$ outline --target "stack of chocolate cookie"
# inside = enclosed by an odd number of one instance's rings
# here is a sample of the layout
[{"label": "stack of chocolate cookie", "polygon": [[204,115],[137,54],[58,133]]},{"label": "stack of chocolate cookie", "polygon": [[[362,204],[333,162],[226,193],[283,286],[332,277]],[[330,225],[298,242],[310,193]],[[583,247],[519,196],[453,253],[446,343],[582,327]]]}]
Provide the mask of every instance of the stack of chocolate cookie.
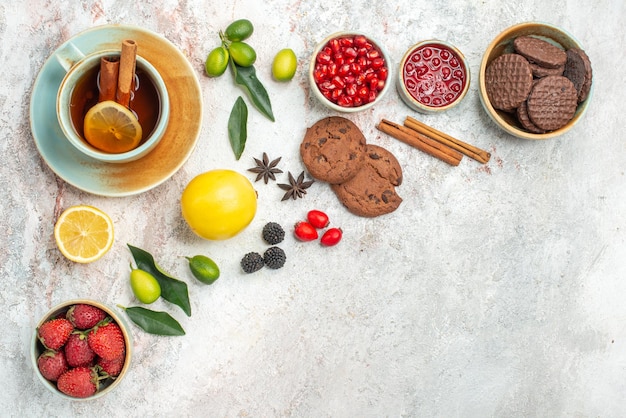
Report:
[{"label": "stack of chocolate cookie", "polygon": [[403,199],[394,190],[402,181],[402,171],[400,165],[394,155],[382,147],[367,143],[363,134],[353,122],[342,117],[333,116],[324,118],[308,128],[300,147],[302,160],[310,175],[320,181],[327,182],[345,207],[354,214],[365,217],[374,217],[392,212],[398,208]]},{"label": "stack of chocolate cookie", "polygon": [[526,131],[539,134],[556,130],[567,124],[575,114],[578,104],[586,99],[590,91],[592,80],[592,71],[590,61],[585,52],[577,48],[572,48],[566,51],[544,40],[530,36],[521,36],[514,39],[513,44],[514,52],[501,55],[491,62],[485,71],[485,86],[490,102],[494,108],[507,112],[515,113],[520,124]]}]

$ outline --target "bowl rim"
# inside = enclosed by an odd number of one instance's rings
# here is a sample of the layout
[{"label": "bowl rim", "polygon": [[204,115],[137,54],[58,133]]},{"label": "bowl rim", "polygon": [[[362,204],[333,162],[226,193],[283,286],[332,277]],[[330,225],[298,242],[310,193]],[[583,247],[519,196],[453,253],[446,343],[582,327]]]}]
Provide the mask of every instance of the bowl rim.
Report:
[{"label": "bowl rim", "polygon": [[[327,36],[317,44],[311,55],[309,62],[308,76],[310,88],[316,98],[323,104],[333,110],[344,113],[354,113],[368,109],[379,103],[382,98],[387,94],[393,79],[391,57],[385,48],[381,43],[364,32],[358,31],[338,31]],[[357,107],[343,107],[331,102],[325,97],[321,93],[313,76],[316,58],[318,54],[321,50],[330,40],[341,37],[346,37],[353,35],[361,35],[366,37],[369,41],[373,43],[383,56],[385,60],[388,73],[387,79],[385,85],[374,101]]]},{"label": "bowl rim", "polygon": [[[71,299],[56,305],[47,311],[38,322],[33,333],[31,338],[30,351],[31,362],[35,373],[39,379],[48,390],[66,399],[76,401],[87,401],[97,399],[107,394],[117,387],[129,369],[132,357],[132,337],[128,327],[128,323],[109,306],[100,302],[88,299]],[[89,397],[83,398],[72,397],[63,393],[57,389],[55,382],[51,382],[41,375],[37,365],[37,360],[41,352],[39,349],[40,343],[38,337],[38,328],[53,316],[67,309],[71,306],[77,304],[86,304],[95,306],[105,311],[121,328],[126,348],[125,362],[119,375],[107,386]]]},{"label": "bowl rim", "polygon": [[[543,27],[560,34],[567,38],[576,48],[584,49],[578,39],[566,30],[551,23],[540,21],[527,21],[510,26],[501,31],[489,44],[485,50],[481,62],[479,73],[479,95],[480,101],[485,111],[495,124],[506,132],[518,138],[534,140],[543,140],[553,138],[564,134],[573,128],[586,112],[591,99],[593,95],[594,83],[592,82],[588,97],[582,102],[577,105],[576,112],[570,121],[564,126],[556,130],[541,134],[536,134],[525,131],[508,123],[491,104],[488,98],[485,85],[485,71],[490,59],[491,52],[505,41],[510,43],[511,34],[525,28],[538,27]],[[564,48],[557,40],[550,38],[555,42]]]},{"label": "bowl rim", "polygon": [[[398,67],[397,84],[397,89],[399,90],[401,98],[411,107],[420,112],[430,114],[436,114],[452,108],[458,105],[465,97],[469,89],[471,82],[471,71],[466,58],[462,52],[454,45],[449,42],[434,38],[421,41],[409,47],[403,56]],[[466,77],[466,81],[463,89],[460,95],[452,102],[447,105],[438,107],[429,106],[422,103],[417,100],[408,92],[404,83],[404,66],[407,60],[412,54],[417,49],[430,44],[441,45],[453,51],[458,56],[465,71]]]}]

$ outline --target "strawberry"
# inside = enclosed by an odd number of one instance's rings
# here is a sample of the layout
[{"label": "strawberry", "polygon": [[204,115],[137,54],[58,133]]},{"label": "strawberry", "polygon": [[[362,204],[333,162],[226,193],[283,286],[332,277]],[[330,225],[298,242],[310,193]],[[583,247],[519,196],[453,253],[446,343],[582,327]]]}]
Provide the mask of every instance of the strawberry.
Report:
[{"label": "strawberry", "polygon": [[125,362],[125,354],[119,357],[111,360],[106,360],[100,357],[97,361],[97,365],[105,372],[111,377],[116,377],[120,374]]},{"label": "strawberry", "polygon": [[47,348],[55,350],[59,350],[67,341],[74,328],[74,327],[70,321],[64,318],[57,318],[45,322],[38,328],[38,337],[42,344]]},{"label": "strawberry", "polygon": [[69,368],[63,351],[57,351],[48,349],[41,353],[37,361],[38,368],[43,377],[51,381],[57,381],[60,376]]},{"label": "strawberry", "polygon": [[87,334],[80,332],[74,332],[69,338],[64,348],[66,360],[70,367],[88,366],[92,365],[96,355],[89,345],[87,339]]},{"label": "strawberry", "polygon": [[88,343],[91,348],[97,355],[106,360],[112,360],[125,354],[125,344],[123,335],[119,326],[114,322],[105,322],[105,323],[97,326],[88,333]]},{"label": "strawberry", "polygon": [[66,314],[66,317],[77,329],[84,330],[92,328],[107,317],[107,314],[102,310],[97,307],[85,304],[76,304],[71,307]]},{"label": "strawberry", "polygon": [[57,382],[57,388],[66,395],[78,398],[85,398],[94,395],[98,389],[98,383],[99,381],[97,372],[93,369],[88,367],[78,367],[76,368],[70,369],[60,376]]}]

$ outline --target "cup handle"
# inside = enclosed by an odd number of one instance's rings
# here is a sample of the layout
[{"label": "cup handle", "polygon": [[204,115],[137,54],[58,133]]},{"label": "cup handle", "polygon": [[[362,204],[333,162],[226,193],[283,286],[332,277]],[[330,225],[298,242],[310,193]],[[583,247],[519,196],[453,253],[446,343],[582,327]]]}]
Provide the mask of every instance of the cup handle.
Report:
[{"label": "cup handle", "polygon": [[86,56],[72,43],[68,42],[58,50],[55,56],[60,65],[63,67],[66,72],[68,72],[72,66],[78,62]]}]

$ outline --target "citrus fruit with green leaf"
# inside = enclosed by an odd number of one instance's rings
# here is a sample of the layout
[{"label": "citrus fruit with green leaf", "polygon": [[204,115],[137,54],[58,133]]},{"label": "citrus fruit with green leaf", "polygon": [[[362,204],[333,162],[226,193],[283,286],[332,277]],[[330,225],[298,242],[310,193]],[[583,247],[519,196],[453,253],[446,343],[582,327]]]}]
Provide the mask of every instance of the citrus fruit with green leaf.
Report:
[{"label": "citrus fruit with green leaf", "polygon": [[228,50],[223,46],[219,46],[212,50],[208,55],[205,64],[205,70],[208,76],[213,77],[217,77],[223,74],[228,66],[229,54]]},{"label": "citrus fruit with green leaf", "polygon": [[248,38],[252,35],[254,29],[253,25],[249,20],[245,19],[234,20],[231,24],[229,24],[224,33],[227,39],[231,41],[241,41]]},{"label": "citrus fruit with green leaf", "polygon": [[181,207],[182,215],[189,226],[198,236],[210,240],[224,240],[235,236],[248,226],[255,216],[257,208],[257,195],[250,181],[243,175],[235,171],[227,169],[217,169],[200,174],[191,180],[185,188],[181,197]]},{"label": "citrus fruit with green leaf", "polygon": [[257,58],[255,50],[248,44],[244,42],[236,41],[238,42],[232,42],[228,47],[230,55],[235,63],[243,67],[248,67],[253,65]]},{"label": "citrus fruit with green leaf", "polygon": [[146,304],[152,303],[160,297],[161,293],[161,288],[159,283],[155,277],[150,273],[140,269],[133,269],[130,274],[130,280],[131,288],[134,294],[139,301]]},{"label": "citrus fruit with green leaf", "polygon": [[293,50],[287,48],[279,51],[276,55],[273,61],[272,68],[272,74],[274,78],[278,81],[287,81],[291,80],[294,76],[296,72],[297,66],[297,58]]}]

